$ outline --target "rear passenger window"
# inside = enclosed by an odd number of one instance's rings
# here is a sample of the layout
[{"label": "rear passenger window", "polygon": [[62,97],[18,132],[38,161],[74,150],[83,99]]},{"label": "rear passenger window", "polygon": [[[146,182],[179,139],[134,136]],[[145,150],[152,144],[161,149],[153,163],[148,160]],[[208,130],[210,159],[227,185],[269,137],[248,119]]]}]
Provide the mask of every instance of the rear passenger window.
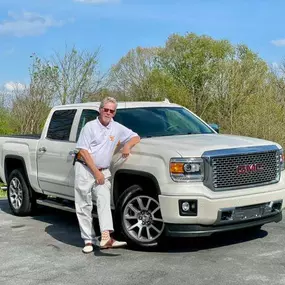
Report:
[{"label": "rear passenger window", "polygon": [[76,141],[78,140],[80,133],[85,124],[90,121],[96,119],[99,114],[99,112],[95,110],[88,109],[84,109],[82,112],[80,119],[77,132]]},{"label": "rear passenger window", "polygon": [[48,130],[47,134],[47,138],[55,140],[69,141],[70,132],[72,127],[73,121],[76,113],[76,109],[72,109],[74,110],[58,110],[53,113]]}]

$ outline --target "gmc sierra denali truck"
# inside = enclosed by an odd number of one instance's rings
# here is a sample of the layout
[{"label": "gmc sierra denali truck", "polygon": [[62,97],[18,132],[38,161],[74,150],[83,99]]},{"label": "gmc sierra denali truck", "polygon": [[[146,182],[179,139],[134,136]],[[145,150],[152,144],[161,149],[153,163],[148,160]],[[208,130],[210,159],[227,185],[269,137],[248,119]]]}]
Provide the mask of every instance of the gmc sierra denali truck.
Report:
[{"label": "gmc sierra denali truck", "polygon": [[[114,119],[141,135],[141,142],[133,148],[132,153],[128,159],[121,159],[121,146],[117,146],[111,163],[112,181],[111,205],[114,215],[115,226],[129,243],[143,247],[157,246],[165,235],[182,237],[205,236],[219,232],[252,227],[257,228],[266,223],[281,221],[285,195],[284,157],[282,147],[276,143],[254,138],[220,134],[216,130],[183,106],[166,102],[127,102],[119,103],[117,113]],[[99,103],[94,102],[53,107],[49,115],[40,137],[24,136],[0,136],[0,177],[7,185],[7,196],[12,212],[16,215],[30,215],[37,204],[74,211],[74,168],[73,164],[76,142],[85,123],[96,118],[99,113]],[[94,205],[94,215],[96,215],[96,205]]]}]

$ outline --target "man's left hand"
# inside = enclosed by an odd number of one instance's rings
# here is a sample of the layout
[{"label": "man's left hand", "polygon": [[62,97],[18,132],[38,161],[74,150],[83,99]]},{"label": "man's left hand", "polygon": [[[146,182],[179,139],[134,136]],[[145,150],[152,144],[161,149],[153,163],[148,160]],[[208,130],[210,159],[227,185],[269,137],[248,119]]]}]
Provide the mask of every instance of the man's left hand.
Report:
[{"label": "man's left hand", "polygon": [[122,150],[122,156],[123,158],[127,158],[129,155],[131,151],[131,148],[127,145],[125,145]]}]

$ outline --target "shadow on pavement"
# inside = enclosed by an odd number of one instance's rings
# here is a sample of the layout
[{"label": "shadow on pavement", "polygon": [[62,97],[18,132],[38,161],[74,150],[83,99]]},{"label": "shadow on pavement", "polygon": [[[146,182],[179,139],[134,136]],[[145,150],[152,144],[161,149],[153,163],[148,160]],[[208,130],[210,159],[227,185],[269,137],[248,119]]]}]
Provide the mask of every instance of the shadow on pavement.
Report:
[{"label": "shadow on pavement", "polygon": [[193,252],[197,251],[213,249],[213,248],[230,246],[231,245],[244,243],[249,241],[263,238],[267,236],[268,232],[265,230],[255,228],[257,229],[247,229],[235,231],[221,233],[215,234],[209,237],[185,238],[170,238],[166,239],[160,248],[155,251],[164,252]]},{"label": "shadow on pavement", "polygon": [[[166,238],[161,247],[153,249],[143,249],[144,251],[161,252],[167,252],[171,253],[180,252],[191,252],[212,249],[212,248],[230,246],[228,245],[238,244],[266,237],[268,233],[262,229],[249,229],[243,230],[215,234],[210,237],[190,238]],[[55,239],[63,243],[78,247],[82,247],[83,243],[80,234],[78,222],[75,214],[43,206],[39,206],[38,212],[39,213],[31,217],[38,221],[51,224],[44,228],[46,232]],[[0,210],[12,216],[7,200],[0,199]],[[101,251],[97,248],[94,255],[114,256],[106,252],[106,250]],[[96,234],[98,235],[99,233],[98,221],[95,219],[94,224]],[[142,249],[138,249],[132,248],[132,250],[141,251]]]},{"label": "shadow on pavement", "polygon": [[[38,205],[38,209],[36,214],[30,217],[40,222],[51,224],[45,227],[45,232],[56,240],[69,245],[81,248],[83,247],[83,242],[80,236],[79,225],[75,214],[69,212],[63,211],[56,209]],[[121,256],[118,254],[112,253],[112,250],[100,250],[97,246],[94,250],[94,256],[101,256],[110,257]],[[2,211],[9,215],[13,215],[9,207],[7,200],[1,198],[0,203],[0,211]],[[97,235],[100,233],[97,219],[94,222],[94,227]]]}]

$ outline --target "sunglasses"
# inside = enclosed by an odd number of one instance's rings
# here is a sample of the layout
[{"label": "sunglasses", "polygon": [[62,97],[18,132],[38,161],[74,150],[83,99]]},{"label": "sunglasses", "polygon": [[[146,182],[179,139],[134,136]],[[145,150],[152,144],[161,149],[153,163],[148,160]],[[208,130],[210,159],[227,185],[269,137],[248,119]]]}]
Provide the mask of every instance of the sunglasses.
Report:
[{"label": "sunglasses", "polygon": [[112,114],[116,113],[114,112],[116,111],[111,109],[105,108],[103,108],[103,111],[107,113],[110,112]]}]

